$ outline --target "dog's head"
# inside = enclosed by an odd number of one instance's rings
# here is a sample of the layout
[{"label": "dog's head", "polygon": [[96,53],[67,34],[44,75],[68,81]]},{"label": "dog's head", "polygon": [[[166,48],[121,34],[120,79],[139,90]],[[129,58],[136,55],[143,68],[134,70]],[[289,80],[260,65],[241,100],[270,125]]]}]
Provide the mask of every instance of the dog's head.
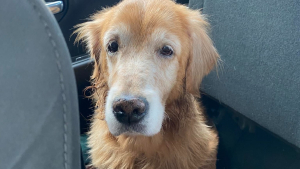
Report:
[{"label": "dog's head", "polygon": [[85,41],[93,59],[95,59],[95,64],[94,78],[99,76],[96,72],[101,72],[104,77],[100,80],[105,80],[109,89],[105,104],[105,119],[111,133],[116,136],[121,134],[134,135],[144,135],[149,136],[157,134],[161,129],[165,114],[165,105],[180,96],[182,93],[187,92],[194,94],[198,94],[201,80],[215,65],[219,56],[210,39],[206,32],[208,24],[200,13],[189,9],[170,0],[125,0],[115,6],[104,10],[92,16],[91,20],[80,25],[76,32],[78,33],[78,39]]}]

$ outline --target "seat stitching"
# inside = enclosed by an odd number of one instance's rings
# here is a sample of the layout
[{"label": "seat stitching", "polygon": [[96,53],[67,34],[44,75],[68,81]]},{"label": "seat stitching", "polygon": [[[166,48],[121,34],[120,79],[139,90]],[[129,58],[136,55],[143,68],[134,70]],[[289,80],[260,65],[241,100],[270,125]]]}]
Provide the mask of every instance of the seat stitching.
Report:
[{"label": "seat stitching", "polygon": [[43,24],[47,34],[49,38],[49,40],[53,48],[54,54],[55,54],[56,64],[60,75],[59,79],[62,92],[63,106],[63,112],[64,130],[64,168],[66,169],[68,168],[67,161],[67,123],[66,125],[67,118],[66,111],[67,113],[66,98],[64,81],[64,77],[62,73],[62,69],[60,61],[60,55],[57,49],[57,46],[50,31],[49,27],[47,23],[43,17],[40,11],[38,10],[36,5],[34,1],[33,1],[32,5],[38,16],[42,24]]}]

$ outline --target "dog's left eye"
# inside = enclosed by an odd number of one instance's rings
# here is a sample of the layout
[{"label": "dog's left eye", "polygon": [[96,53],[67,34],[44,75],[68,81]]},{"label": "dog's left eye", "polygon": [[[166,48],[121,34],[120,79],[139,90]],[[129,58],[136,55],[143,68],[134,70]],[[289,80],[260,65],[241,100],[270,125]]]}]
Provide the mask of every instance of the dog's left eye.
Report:
[{"label": "dog's left eye", "polygon": [[160,51],[160,54],[164,56],[171,56],[173,54],[173,50],[170,46],[166,45],[162,47]]},{"label": "dog's left eye", "polygon": [[108,46],[107,50],[109,51],[107,52],[113,53],[117,52],[119,47],[117,42],[115,41],[111,42]]}]

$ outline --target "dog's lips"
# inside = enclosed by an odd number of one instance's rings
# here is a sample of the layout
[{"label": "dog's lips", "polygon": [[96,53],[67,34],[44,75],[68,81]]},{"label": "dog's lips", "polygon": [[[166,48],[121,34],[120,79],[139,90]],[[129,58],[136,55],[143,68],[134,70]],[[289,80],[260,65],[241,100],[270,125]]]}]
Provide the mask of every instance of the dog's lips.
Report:
[{"label": "dog's lips", "polygon": [[143,124],[139,124],[127,125],[122,124],[118,123],[120,124],[116,124],[116,128],[118,129],[110,130],[111,135],[118,136],[122,134],[129,135],[144,135],[144,131],[145,127]]}]

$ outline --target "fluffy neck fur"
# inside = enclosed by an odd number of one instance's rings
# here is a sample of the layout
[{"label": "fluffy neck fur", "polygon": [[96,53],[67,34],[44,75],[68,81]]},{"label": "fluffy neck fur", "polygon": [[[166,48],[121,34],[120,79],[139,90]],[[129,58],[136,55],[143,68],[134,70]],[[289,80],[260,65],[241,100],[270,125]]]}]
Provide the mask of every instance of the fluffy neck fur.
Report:
[{"label": "fluffy neck fur", "polygon": [[102,84],[98,84],[98,88],[94,95],[96,102],[97,108],[94,115],[88,141],[91,149],[90,154],[91,152],[92,165],[97,168],[103,169],[118,168],[130,169],[139,168],[151,168],[155,169],[160,168],[166,169],[183,168],[206,168],[204,169],[215,168],[216,148],[218,143],[216,134],[209,127],[205,125],[205,120],[202,114],[202,109],[197,105],[199,104],[192,95],[187,93],[183,94],[177,99],[168,104],[165,109],[167,116],[164,121],[163,127],[160,133],[152,137],[138,136],[123,136],[123,135],[116,137],[110,134],[106,123],[104,119],[104,109],[105,99],[108,89],[107,85],[102,80]]}]

